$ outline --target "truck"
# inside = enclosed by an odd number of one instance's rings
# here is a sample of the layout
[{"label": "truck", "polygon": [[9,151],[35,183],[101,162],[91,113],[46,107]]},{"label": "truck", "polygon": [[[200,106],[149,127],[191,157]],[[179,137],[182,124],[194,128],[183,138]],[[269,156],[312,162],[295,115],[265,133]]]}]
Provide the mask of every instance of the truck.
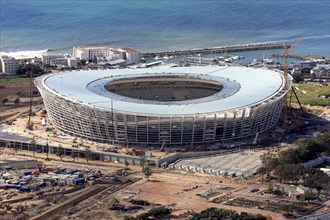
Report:
[{"label": "truck", "polygon": [[82,185],[86,182],[85,178],[76,178],[78,179],[74,179],[73,182],[75,185]]},{"label": "truck", "polygon": [[30,192],[31,190],[29,186],[21,186],[19,189],[20,192]]},{"label": "truck", "polygon": [[32,171],[24,171],[23,174],[25,176],[32,175]]},{"label": "truck", "polygon": [[15,188],[13,189],[18,189],[22,186],[21,185],[11,184],[5,184],[5,188],[8,189],[12,189]]}]

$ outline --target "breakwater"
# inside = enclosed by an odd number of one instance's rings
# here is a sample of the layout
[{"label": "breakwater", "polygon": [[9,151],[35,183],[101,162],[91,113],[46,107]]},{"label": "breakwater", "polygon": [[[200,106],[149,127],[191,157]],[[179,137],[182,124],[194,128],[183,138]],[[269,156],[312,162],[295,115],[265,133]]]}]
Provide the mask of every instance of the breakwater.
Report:
[{"label": "breakwater", "polygon": [[217,47],[201,48],[197,49],[179,50],[172,51],[154,52],[142,53],[142,57],[147,58],[153,58],[157,56],[159,57],[170,56],[176,57],[181,56],[189,56],[199,54],[204,54],[225,53],[239,52],[246,51],[262,50],[277,49],[284,49],[289,46],[289,45],[285,43],[275,42],[267,42],[263,43],[255,43],[238,45],[222,46]]},{"label": "breakwater", "polygon": [[[295,54],[288,54],[289,59],[290,58],[294,58],[302,60],[308,60],[323,59],[327,61],[328,62],[330,62],[330,57],[321,56],[315,55],[311,55]],[[282,57],[283,57],[283,54],[273,54],[273,57],[277,56]]]}]

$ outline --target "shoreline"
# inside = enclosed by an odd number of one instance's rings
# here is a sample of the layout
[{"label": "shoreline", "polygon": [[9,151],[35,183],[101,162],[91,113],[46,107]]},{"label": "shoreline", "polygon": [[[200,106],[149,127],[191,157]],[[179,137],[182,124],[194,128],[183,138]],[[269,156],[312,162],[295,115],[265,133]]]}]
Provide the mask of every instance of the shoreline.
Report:
[{"label": "shoreline", "polygon": [[[262,50],[279,49],[285,49],[289,44],[281,42],[261,42],[257,43],[252,43],[237,45],[233,45],[219,46],[200,48],[166,51],[144,52],[140,49],[142,57],[147,58],[152,58],[156,56],[178,56],[198,54],[226,53],[248,51]],[[10,52],[6,52],[0,51],[0,55],[6,55],[12,57],[16,59],[30,59],[36,57],[40,58],[44,54],[72,54],[67,52],[62,51],[61,53],[51,53],[59,50],[53,49],[42,49],[40,50],[30,50]]]},{"label": "shoreline", "polygon": [[[179,50],[163,51],[149,52],[141,52],[141,57],[147,59],[151,59],[157,57],[168,57],[172,56],[174,57],[191,56],[202,55],[228,53],[240,52],[249,51],[270,50],[277,49],[285,49],[290,46],[288,43],[280,42],[265,42],[253,43],[237,45],[231,45],[210,47],[189,49]],[[4,55],[12,57],[20,60],[36,58],[41,58],[45,54],[70,54],[70,53],[62,51],[64,53],[51,53],[59,50],[53,49],[44,49],[42,50],[31,50],[11,52],[4,52],[0,51],[0,55]],[[320,59],[324,59],[330,63],[330,57],[326,56],[319,55],[303,54],[289,54],[288,57],[291,58],[295,58],[301,60]],[[278,54],[279,58],[283,56],[282,54]]]}]

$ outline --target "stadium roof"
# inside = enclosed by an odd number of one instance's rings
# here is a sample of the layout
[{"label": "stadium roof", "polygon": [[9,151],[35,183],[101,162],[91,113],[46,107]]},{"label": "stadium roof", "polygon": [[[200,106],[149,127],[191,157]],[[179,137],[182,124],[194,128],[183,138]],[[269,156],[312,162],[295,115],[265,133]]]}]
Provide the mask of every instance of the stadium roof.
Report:
[{"label": "stadium roof", "polygon": [[[283,90],[284,84],[280,73],[272,70],[248,68],[246,67],[231,67],[210,66],[206,67],[188,67],[166,68],[134,69],[75,71],[49,75],[44,78],[43,85],[48,88],[51,92],[56,93],[66,99],[103,109],[111,110],[112,106],[115,112],[127,112],[143,114],[166,115],[178,115],[197,114],[226,111],[230,110],[243,108],[266,101]],[[222,83],[224,87],[219,93],[205,98],[165,104],[162,102],[142,100],[122,96],[110,92],[104,88],[104,85],[113,79],[142,76],[168,75],[169,74],[177,76],[203,78],[210,80],[215,80]]]}]

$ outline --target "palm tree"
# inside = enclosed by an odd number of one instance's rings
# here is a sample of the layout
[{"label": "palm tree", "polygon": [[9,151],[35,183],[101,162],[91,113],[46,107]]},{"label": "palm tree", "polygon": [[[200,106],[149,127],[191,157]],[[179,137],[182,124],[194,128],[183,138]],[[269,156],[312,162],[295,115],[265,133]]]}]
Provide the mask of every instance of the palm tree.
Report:
[{"label": "palm tree", "polygon": [[48,142],[48,140],[45,146],[45,149],[47,157],[46,158],[50,157],[49,156],[49,150],[50,150]]},{"label": "palm tree", "polygon": [[72,151],[71,157],[72,157],[74,161],[74,163],[77,156],[78,158],[78,153],[76,151]]},{"label": "palm tree", "polygon": [[36,141],[34,135],[32,139],[30,142],[30,149],[33,153],[33,157],[35,157],[36,145]]},{"label": "palm tree", "polygon": [[64,150],[62,146],[61,148],[60,144],[57,149],[57,151],[56,155],[61,158],[59,159],[62,160],[62,157],[64,153]]},{"label": "palm tree", "polygon": [[90,159],[91,159],[92,155],[92,151],[90,149],[86,149],[85,153],[85,157],[87,164]]}]

